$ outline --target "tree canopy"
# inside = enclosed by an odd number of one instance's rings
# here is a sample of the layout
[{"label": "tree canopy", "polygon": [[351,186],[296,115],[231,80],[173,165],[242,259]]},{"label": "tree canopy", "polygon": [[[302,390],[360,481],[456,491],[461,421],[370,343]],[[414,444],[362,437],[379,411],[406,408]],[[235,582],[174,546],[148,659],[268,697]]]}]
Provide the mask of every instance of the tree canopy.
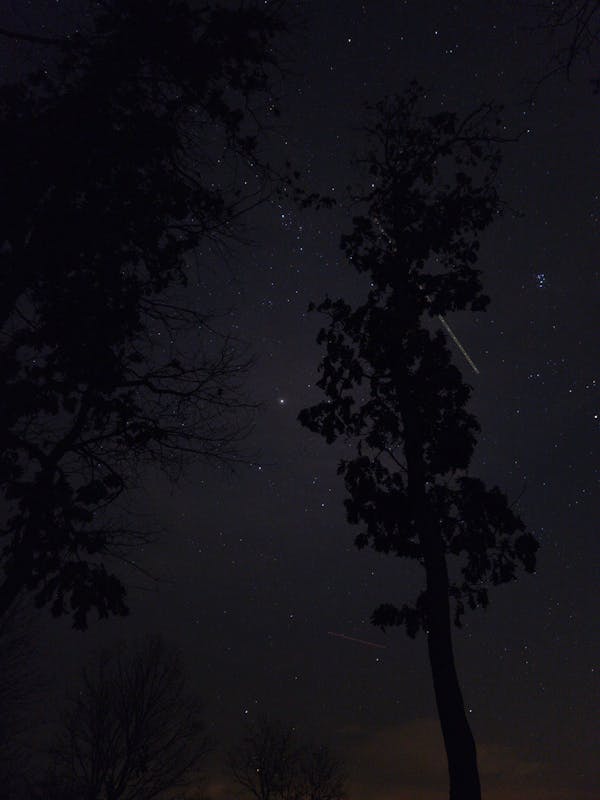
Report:
[{"label": "tree canopy", "polygon": [[[0,167],[3,188],[0,221],[0,375],[4,386],[0,406],[0,480],[8,506],[1,532],[4,579],[0,586],[0,609],[6,609],[22,589],[35,592],[37,605],[50,604],[53,614],[71,613],[76,627],[84,628],[91,608],[101,616],[127,612],[124,585],[105,565],[107,555],[131,562],[131,547],[148,537],[112,513],[144,465],[157,465],[173,478],[191,458],[224,459],[233,456],[246,428],[240,378],[249,363],[231,339],[211,325],[210,304],[190,266],[190,254],[203,244],[235,240],[239,217],[270,193],[276,174],[260,153],[265,121],[275,112],[279,71],[276,41],[285,30],[280,3],[204,4],[160,0],[90,3],[90,14],[80,31],[59,39],[1,32],[44,49],[44,66],[13,85],[0,86],[0,111],[4,144]],[[192,279],[196,291],[177,294]]]},{"label": "tree canopy", "polygon": [[[501,156],[497,145],[501,138],[494,127],[496,109],[484,105],[462,120],[448,111],[425,117],[419,112],[420,87],[414,84],[406,94],[377,104],[366,157],[361,160],[371,184],[356,195],[364,204],[366,212],[354,218],[352,232],[342,238],[342,247],[353,268],[369,275],[370,287],[366,301],[355,309],[342,299],[327,299],[317,307],[330,319],[317,338],[326,348],[318,384],[327,399],[301,413],[300,422],[332,442],[340,436],[356,444],[356,457],[341,460],[339,468],[348,492],[346,507],[349,522],[363,528],[354,541],[359,548],[370,544],[375,550],[424,561],[425,555],[416,512],[420,491],[432,522],[438,529],[446,555],[462,557],[461,574],[448,588],[455,602],[455,620],[458,624],[466,606],[488,605],[488,586],[514,579],[518,563],[532,571],[536,544],[498,487],[488,488],[468,471],[480,425],[467,407],[472,391],[453,362],[447,337],[430,323],[436,316],[459,310],[483,311],[488,303],[476,265],[480,234],[503,209],[494,183]],[[375,612],[374,621],[381,625],[404,623],[412,636],[426,624],[424,593],[398,611],[386,604]]]}]

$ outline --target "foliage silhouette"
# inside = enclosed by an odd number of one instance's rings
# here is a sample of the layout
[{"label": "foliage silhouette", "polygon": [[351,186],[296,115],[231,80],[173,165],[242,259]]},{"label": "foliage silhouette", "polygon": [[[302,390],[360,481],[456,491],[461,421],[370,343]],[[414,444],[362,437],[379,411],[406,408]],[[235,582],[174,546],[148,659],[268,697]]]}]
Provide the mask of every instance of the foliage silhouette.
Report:
[{"label": "foliage silhouette", "polygon": [[199,764],[210,748],[202,732],[198,704],[186,694],[185,679],[178,652],[156,637],[146,638],[134,651],[118,646],[99,654],[95,662],[83,671],[81,687],[71,699],[65,716],[63,733],[53,752],[53,768],[46,784],[59,796],[104,797],[108,800],[150,800],[166,791],[185,786],[194,776]]},{"label": "foliage silhouette", "polygon": [[0,113],[4,136],[0,172],[3,187],[0,218],[0,481],[8,507],[2,530],[0,612],[23,590],[34,592],[37,606],[50,605],[53,615],[72,614],[75,627],[85,629],[92,608],[101,616],[127,613],[124,582],[105,565],[108,556],[133,564],[132,549],[151,537],[113,512],[146,464],[158,466],[174,480],[191,459],[225,460],[235,458],[248,426],[248,409],[240,382],[250,363],[230,336],[218,333],[206,306],[199,310],[193,296],[203,295],[201,277],[191,273],[189,254],[200,246],[218,248],[240,238],[239,219],[277,187],[307,204],[318,198],[302,194],[285,167],[280,175],[259,156],[266,122],[276,113],[275,91],[280,75],[276,43],[286,30],[281,3],[194,4],[172,0],[106,0],[93,4],[80,31],[62,39],[0,31],[29,45],[42,46],[57,58],[16,84],[0,87]]},{"label": "foliage silhouette", "polygon": [[502,210],[494,182],[500,161],[497,109],[485,104],[461,120],[449,111],[426,116],[418,109],[423,90],[413,83],[405,95],[384,100],[375,106],[365,157],[358,160],[367,175],[364,188],[353,195],[365,210],[354,218],[352,232],[342,238],[342,247],[351,265],[370,279],[366,301],[355,309],[342,299],[327,299],[317,308],[330,319],[317,338],[326,350],[318,383],[327,399],[299,414],[300,423],[332,442],[340,437],[356,447],[356,456],[342,460],[338,472],[344,479],[348,497],[345,501],[348,522],[361,527],[354,544],[418,561],[425,571],[425,587],[412,604],[383,603],[373,613],[372,622],[382,628],[402,624],[413,638],[421,628],[426,632],[435,693],[448,758],[451,800],[475,800],[480,794],[475,745],[467,720],[454,663],[451,636],[451,601],[456,626],[467,609],[488,605],[488,587],[514,579],[519,565],[532,572],[537,544],[498,487],[488,488],[468,471],[480,425],[467,408],[471,390],[452,361],[446,337],[431,321],[435,316],[466,309],[482,311],[488,304],[476,265],[480,234]]},{"label": "foliage silhouette", "polygon": [[343,768],[341,764],[327,746],[299,742],[293,728],[267,718],[263,717],[247,725],[243,739],[229,752],[229,766],[234,782],[256,800],[341,800],[345,797]]}]

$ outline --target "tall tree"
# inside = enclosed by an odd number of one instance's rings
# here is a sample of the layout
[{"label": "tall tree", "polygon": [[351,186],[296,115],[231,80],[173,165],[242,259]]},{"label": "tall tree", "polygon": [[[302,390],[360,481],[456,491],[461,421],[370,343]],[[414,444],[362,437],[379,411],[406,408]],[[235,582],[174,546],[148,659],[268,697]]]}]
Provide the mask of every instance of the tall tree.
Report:
[{"label": "tall tree", "polygon": [[186,691],[185,677],[178,652],[157,637],[152,637],[142,641],[137,648],[128,650],[120,646],[101,653],[83,673],[81,685],[71,698],[65,716],[62,736],[55,747],[53,775],[49,782],[58,796],[114,800],[148,800],[185,785],[195,776],[199,764],[208,751],[208,741],[202,732],[198,704]]},{"label": "tall tree", "polygon": [[327,399],[300,412],[300,423],[332,442],[341,437],[356,446],[356,454],[338,465],[348,493],[345,503],[349,523],[361,526],[355,545],[416,560],[424,569],[424,588],[412,604],[382,603],[371,616],[377,626],[404,625],[411,638],[425,630],[437,706],[448,760],[451,800],[480,800],[480,789],[475,744],[465,711],[454,660],[451,631],[452,617],[458,627],[466,608],[486,607],[489,586],[512,580],[519,565],[533,571],[537,544],[498,487],[488,488],[468,470],[480,426],[466,407],[472,391],[453,362],[444,330],[436,329],[435,317],[464,309],[481,312],[488,303],[476,265],[480,234],[500,212],[501,205],[494,183],[500,159],[494,107],[482,106],[464,118],[448,112],[424,116],[419,107],[423,91],[414,83],[405,95],[389,98],[376,105],[365,156],[360,160],[368,179],[355,196],[365,211],[354,219],[352,232],[341,240],[351,267],[368,276],[370,288],[364,303],[354,308],[342,299],[327,299],[317,308],[330,319],[317,338],[326,348],[318,384]]},{"label": "tall tree", "polygon": [[127,613],[123,581],[107,566],[107,557],[133,562],[132,548],[149,537],[112,513],[146,465],[156,465],[174,479],[191,458],[230,459],[246,429],[240,379],[248,365],[229,335],[217,332],[200,274],[193,272],[190,254],[237,239],[239,217],[270,194],[276,175],[260,156],[263,127],[276,110],[275,91],[280,75],[276,43],[286,27],[281,14],[282,2],[192,3],[173,0],[104,0],[92,3],[78,30],[63,38],[0,30],[1,35],[44,50],[43,67],[16,84],[0,87],[3,147],[0,159],[0,371],[0,485],[6,499],[1,527],[0,613],[8,608],[22,590],[33,591],[38,605],[50,604],[53,614],[71,613],[76,627],[85,628],[91,608],[101,616]]}]

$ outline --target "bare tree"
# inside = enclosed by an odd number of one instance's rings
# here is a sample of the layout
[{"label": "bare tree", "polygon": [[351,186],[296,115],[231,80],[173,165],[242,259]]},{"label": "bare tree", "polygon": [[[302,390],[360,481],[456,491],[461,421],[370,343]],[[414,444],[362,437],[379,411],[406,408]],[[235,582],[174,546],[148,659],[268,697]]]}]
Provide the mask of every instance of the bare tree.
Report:
[{"label": "bare tree", "polygon": [[187,784],[210,747],[202,731],[197,702],[186,694],[184,673],[178,652],[164,643],[160,636],[145,639],[132,653],[121,646],[100,654],[93,665],[83,671],[81,688],[70,701],[65,717],[62,735],[54,750],[53,784],[59,783],[61,795],[69,797],[74,795],[87,800],[151,800],[164,792]]},{"label": "bare tree", "polygon": [[[576,64],[581,61],[592,62],[600,43],[600,0],[540,0],[527,5],[532,6],[536,16],[533,28],[546,34],[551,43],[551,55],[545,72],[536,83],[536,88],[553,75],[559,73],[565,74],[569,78]],[[597,93],[600,89],[600,72],[591,80]]]},{"label": "bare tree", "polygon": [[229,754],[229,765],[234,782],[256,800],[341,800],[344,796],[342,765],[326,746],[313,744],[307,745],[299,742],[292,727],[262,717],[248,726],[241,741]]},{"label": "bare tree", "polygon": [[292,775],[298,756],[298,752],[292,729],[263,717],[254,723],[248,725],[241,741],[230,751],[229,758],[230,770],[235,782],[249,794],[258,800],[278,800],[289,797],[288,789],[292,781]]},{"label": "bare tree", "polygon": [[300,762],[301,788],[301,794],[302,800],[340,800],[345,797],[344,780],[345,776],[341,762],[329,748],[323,745],[311,745],[304,748]]}]

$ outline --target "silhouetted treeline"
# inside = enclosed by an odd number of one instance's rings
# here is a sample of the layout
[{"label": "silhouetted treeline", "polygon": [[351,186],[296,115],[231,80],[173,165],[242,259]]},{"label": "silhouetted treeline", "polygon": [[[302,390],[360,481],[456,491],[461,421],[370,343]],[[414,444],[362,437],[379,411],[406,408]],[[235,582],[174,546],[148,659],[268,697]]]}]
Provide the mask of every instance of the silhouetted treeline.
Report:
[{"label": "silhouetted treeline", "polygon": [[75,32],[61,37],[0,29],[0,42],[10,38],[35,51],[32,57],[44,66],[14,84],[0,87],[0,122],[2,126],[0,240],[0,485],[8,506],[1,522],[0,614],[23,590],[34,593],[37,606],[49,605],[54,615],[71,614],[76,627],[84,628],[91,609],[101,616],[126,613],[125,587],[105,557],[135,566],[135,548],[151,536],[114,510],[147,466],[157,467],[174,481],[191,460],[226,461],[239,456],[239,444],[248,429],[250,407],[242,386],[250,362],[229,332],[211,318],[211,301],[204,297],[200,246],[214,254],[239,238],[239,219],[278,189],[300,196],[292,178],[274,170],[260,155],[267,124],[277,112],[277,89],[281,76],[277,41],[287,32],[281,3],[191,3],[172,0],[108,0],[90,3]]},{"label": "silhouetted treeline", "polygon": [[[13,761],[10,774],[5,769],[0,794],[3,800],[151,800],[157,798],[186,800],[206,796],[206,780],[219,762],[236,796],[241,794],[251,800],[343,800],[345,775],[341,762],[325,744],[300,739],[295,727],[264,717],[248,722],[238,740],[234,731],[230,742],[212,742],[207,736],[200,702],[190,689],[179,650],[158,636],[149,636],[132,645],[116,644],[93,655],[68,693],[50,748],[45,754],[25,747],[24,757]],[[0,766],[17,753],[9,736],[0,739]],[[24,691],[29,687],[26,680],[20,683]],[[23,658],[14,660],[23,669]]]}]

